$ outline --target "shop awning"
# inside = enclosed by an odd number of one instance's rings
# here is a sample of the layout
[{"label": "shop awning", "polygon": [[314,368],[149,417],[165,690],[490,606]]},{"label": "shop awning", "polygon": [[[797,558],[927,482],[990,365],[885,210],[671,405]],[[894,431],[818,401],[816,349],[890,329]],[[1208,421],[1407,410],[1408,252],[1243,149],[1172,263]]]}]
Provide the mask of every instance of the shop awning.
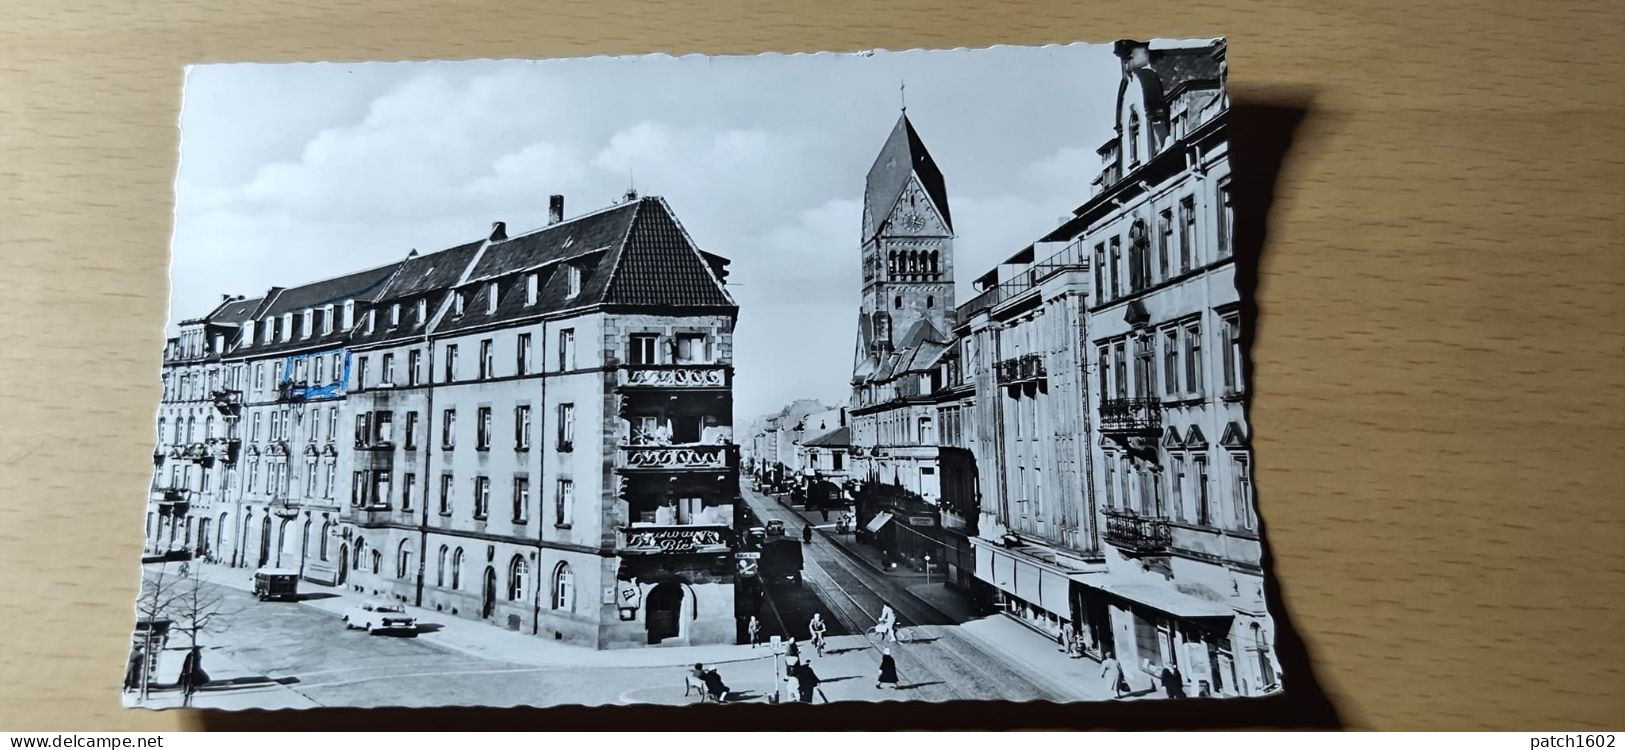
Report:
[{"label": "shop awning", "polygon": [[878,532],[884,525],[892,520],[892,515],[888,512],[880,512],[875,516],[865,528],[867,532],[872,534]]},{"label": "shop awning", "polygon": [[1098,589],[1114,596],[1181,618],[1193,619],[1206,618],[1231,618],[1237,614],[1234,608],[1222,603],[1205,600],[1172,589],[1142,584],[1126,584],[1109,581],[1095,580],[1096,576],[1075,576],[1072,580],[1089,587]]}]

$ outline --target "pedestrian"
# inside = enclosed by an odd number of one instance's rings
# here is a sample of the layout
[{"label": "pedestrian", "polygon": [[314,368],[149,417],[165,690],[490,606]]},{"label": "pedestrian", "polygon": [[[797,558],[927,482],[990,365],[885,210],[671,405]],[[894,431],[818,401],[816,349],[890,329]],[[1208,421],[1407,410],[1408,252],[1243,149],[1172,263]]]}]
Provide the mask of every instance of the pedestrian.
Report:
[{"label": "pedestrian", "polygon": [[191,705],[192,697],[209,679],[201,664],[201,647],[192,646],[183,660],[180,676],[180,683],[183,693],[183,705]]},{"label": "pedestrian", "polygon": [[883,642],[888,639],[893,642],[898,642],[896,614],[889,605],[883,605],[883,609],[875,627],[876,634]]},{"label": "pedestrian", "polygon": [[827,630],[827,626],[823,621],[820,613],[815,612],[812,617],[809,623],[810,638],[820,657],[824,655],[825,639],[825,634]]},{"label": "pedestrian", "polygon": [[1057,650],[1063,653],[1069,653],[1071,649],[1070,634],[1069,625],[1063,624],[1058,631],[1057,637],[1059,648]]},{"label": "pedestrian", "polygon": [[883,649],[877,677],[876,690],[881,689],[883,685],[889,685],[895,690],[899,681],[895,660],[889,648]]},{"label": "pedestrian", "polygon": [[810,543],[813,536],[813,527],[809,524],[805,526],[802,535],[803,543]]},{"label": "pedestrian", "polygon": [[758,645],[761,625],[756,615],[750,615],[747,626],[748,638],[753,649]]},{"label": "pedestrian", "polygon": [[133,648],[128,662],[124,685],[125,692],[139,689],[142,676],[145,670],[146,656],[146,651],[142,644],[136,644]]},{"label": "pedestrian", "polygon": [[820,680],[812,668],[811,664],[807,663],[800,666],[796,673],[795,678],[801,703],[812,703],[814,693],[818,688]]},{"label": "pedestrian", "polygon": [[1182,678],[1176,666],[1170,663],[1163,666],[1160,677],[1168,698],[1185,698],[1185,693]]},{"label": "pedestrian", "polygon": [[800,654],[798,643],[795,638],[790,638],[787,643],[786,650],[786,654],[787,658],[799,658]]},{"label": "pedestrian", "polygon": [[1113,652],[1107,651],[1102,662],[1102,676],[1108,679],[1114,692],[1114,697],[1121,697],[1129,691],[1120,662],[1116,659]]}]

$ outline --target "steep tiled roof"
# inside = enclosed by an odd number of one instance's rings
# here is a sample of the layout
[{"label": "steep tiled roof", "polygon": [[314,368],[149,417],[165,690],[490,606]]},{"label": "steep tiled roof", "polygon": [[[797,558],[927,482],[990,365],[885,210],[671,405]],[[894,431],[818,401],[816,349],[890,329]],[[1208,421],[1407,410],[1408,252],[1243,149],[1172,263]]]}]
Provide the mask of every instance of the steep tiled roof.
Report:
[{"label": "steep tiled roof", "polygon": [[239,325],[250,317],[261,302],[263,298],[254,298],[250,299],[239,299],[226,302],[208,315],[207,322],[212,325],[221,325],[234,326]]},{"label": "steep tiled roof", "polygon": [[1218,81],[1220,72],[1220,60],[1214,52],[1221,42],[1210,46],[1188,48],[1154,49],[1149,53],[1151,67],[1160,79],[1163,90],[1172,90],[1184,83],[1198,81]]},{"label": "steep tiled roof", "polygon": [[401,299],[435,291],[444,291],[459,280],[476,252],[484,243],[482,239],[431,253],[408,258],[380,296],[380,300]]},{"label": "steep tiled roof", "polygon": [[863,241],[875,236],[909,181],[910,174],[917,176],[948,228],[952,229],[944,178],[905,113],[898,120],[867,174],[865,189]]},{"label": "steep tiled roof", "polygon": [[692,244],[663,201],[646,197],[641,200],[631,228],[622,247],[602,300],[607,303],[694,306],[730,306],[734,304],[713,274],[709,264]]},{"label": "steep tiled roof", "polygon": [[[493,244],[481,257],[470,275],[471,279],[490,278],[618,246],[627,234],[633,218],[643,201],[625,203],[549,226]],[[590,294],[584,283],[583,296],[595,300],[599,297],[597,293]]]},{"label": "steep tiled roof", "polygon": [[321,307],[330,304],[340,305],[346,300],[369,301],[382,291],[391,276],[402,265],[399,260],[386,265],[299,286],[286,288],[272,300],[266,315],[278,315],[289,312],[301,312],[307,308]]},{"label": "steep tiled roof", "polygon": [[811,439],[804,441],[803,445],[809,447],[845,447],[850,445],[850,427],[843,426]]}]

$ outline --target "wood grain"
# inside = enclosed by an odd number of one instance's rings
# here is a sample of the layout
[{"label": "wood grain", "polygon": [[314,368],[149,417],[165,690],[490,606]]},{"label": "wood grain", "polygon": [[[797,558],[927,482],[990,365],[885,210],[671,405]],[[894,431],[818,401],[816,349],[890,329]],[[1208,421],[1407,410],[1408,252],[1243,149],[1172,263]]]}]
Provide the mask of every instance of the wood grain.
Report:
[{"label": "wood grain", "polygon": [[[7,637],[0,649],[0,725],[7,729],[147,729],[201,727],[195,714],[122,711],[117,699],[138,556],[164,307],[182,65],[190,62],[564,56],[655,51],[731,53],[1024,44],[1123,37],[1230,35],[1231,84],[1237,103],[1292,111],[1297,124],[1276,180],[1258,276],[1254,368],[1257,481],[1281,597],[1337,724],[1378,729],[1617,727],[1625,708],[1625,262],[1622,247],[1625,12],[1614,2],[1148,2],[1086,5],[1062,0],[770,3],[723,0],[690,6],[661,0],[429,3],[420,0],[96,2],[11,1],[0,8],[0,248],[7,277],[0,307],[0,594]],[[214,728],[378,726],[391,712],[332,711],[293,717],[210,718]],[[444,725],[552,726],[549,712],[442,712]],[[981,722],[962,710],[895,713],[860,724],[963,727]],[[1015,715],[1032,726],[1122,725],[1098,711]],[[1235,725],[1218,710],[1161,708],[1182,726]],[[762,712],[710,712],[702,723],[760,723]],[[1243,713],[1249,723],[1294,724],[1282,714]],[[650,720],[681,722],[688,716],[657,711]]]}]

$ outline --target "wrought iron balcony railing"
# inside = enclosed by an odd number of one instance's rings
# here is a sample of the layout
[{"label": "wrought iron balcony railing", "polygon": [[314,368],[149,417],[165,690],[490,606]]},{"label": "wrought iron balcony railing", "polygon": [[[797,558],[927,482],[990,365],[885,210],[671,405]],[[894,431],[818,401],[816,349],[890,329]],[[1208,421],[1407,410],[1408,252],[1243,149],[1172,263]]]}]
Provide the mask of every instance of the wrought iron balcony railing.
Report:
[{"label": "wrought iron balcony railing", "polygon": [[998,384],[1005,385],[1040,380],[1048,377],[1042,356],[1037,354],[1027,354],[1010,358],[997,362],[995,366],[996,377]]},{"label": "wrought iron balcony railing", "polygon": [[1103,401],[1100,407],[1101,432],[1106,435],[1123,436],[1154,436],[1160,433],[1162,425],[1162,408],[1159,400],[1155,398],[1116,398]]},{"label": "wrought iron balcony railing", "polygon": [[621,366],[618,372],[618,385],[623,388],[725,388],[730,386],[729,367],[719,364],[696,364],[650,365],[627,364]]},{"label": "wrought iron balcony railing", "polygon": [[231,390],[214,390],[211,394],[211,399],[215,407],[221,414],[229,416],[237,415],[240,411],[242,403],[242,392],[238,390]]},{"label": "wrought iron balcony railing", "polygon": [[681,444],[677,445],[623,445],[618,450],[617,468],[626,471],[695,471],[726,470],[736,465],[735,458],[737,446],[725,444]]},{"label": "wrought iron balcony railing", "polygon": [[1172,537],[1168,518],[1142,515],[1128,509],[1106,509],[1106,515],[1105,541],[1128,552],[1141,555],[1166,553],[1170,548]]}]

